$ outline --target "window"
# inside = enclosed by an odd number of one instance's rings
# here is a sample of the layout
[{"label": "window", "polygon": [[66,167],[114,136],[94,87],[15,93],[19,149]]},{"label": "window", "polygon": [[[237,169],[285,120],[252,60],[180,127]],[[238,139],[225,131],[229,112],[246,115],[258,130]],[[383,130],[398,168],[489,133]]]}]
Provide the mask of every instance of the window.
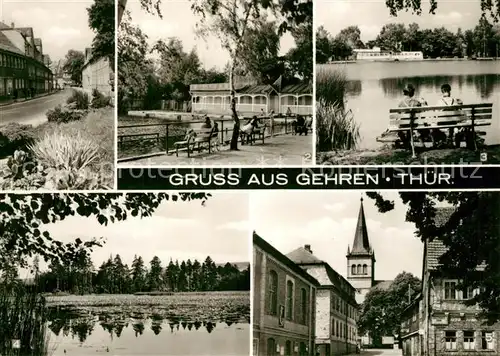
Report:
[{"label": "window", "polygon": [[457,345],[456,344],[456,331],[446,331],[445,334],[445,346],[446,350],[456,350]]},{"label": "window", "polygon": [[359,263],[357,266],[357,274],[361,274],[362,270],[361,272],[361,266]]},{"label": "window", "polygon": [[335,320],[336,319],[332,318],[332,333],[331,331],[332,336],[335,336],[335,329],[336,331],[335,326]]},{"label": "window", "polygon": [[291,341],[287,340],[285,344],[285,355],[287,356],[291,356],[292,354],[292,348]]},{"label": "window", "polygon": [[367,270],[367,266],[365,263],[363,266],[363,274],[366,275],[368,274]]},{"label": "window", "polygon": [[464,331],[464,350],[473,350],[475,349],[474,332],[475,331]]},{"label": "window", "polygon": [[276,353],[276,344],[274,339],[273,338],[269,338],[267,341],[267,355],[270,356],[274,356]]},{"label": "window", "polygon": [[351,274],[354,275],[356,274],[356,265],[352,265],[351,270]]},{"label": "window", "polygon": [[482,334],[482,349],[485,350],[493,350],[493,332],[489,331],[483,331]]},{"label": "window", "polygon": [[339,336],[339,323],[337,319],[336,322],[336,332],[335,334],[338,338]]},{"label": "window", "polygon": [[301,290],[301,322],[302,324],[306,324],[307,322],[307,292],[303,287]]},{"label": "window", "polygon": [[293,320],[293,288],[294,290],[293,282],[290,280],[287,281],[286,296],[286,319],[291,320]]},{"label": "window", "polygon": [[278,302],[278,277],[277,273],[273,270],[271,270],[269,274],[269,311],[271,315],[277,315],[278,311],[277,300]]},{"label": "window", "polygon": [[305,343],[303,342],[300,343],[299,355],[302,356],[306,356],[308,353],[307,347]]},{"label": "window", "polygon": [[471,287],[465,287],[463,291],[463,298],[464,300],[468,299],[472,299],[474,296],[473,292],[474,292],[473,288]]},{"label": "window", "polygon": [[457,282],[455,281],[445,281],[444,284],[444,294],[445,292],[444,298],[448,300],[454,300],[458,299],[457,297],[457,293],[456,288]]}]

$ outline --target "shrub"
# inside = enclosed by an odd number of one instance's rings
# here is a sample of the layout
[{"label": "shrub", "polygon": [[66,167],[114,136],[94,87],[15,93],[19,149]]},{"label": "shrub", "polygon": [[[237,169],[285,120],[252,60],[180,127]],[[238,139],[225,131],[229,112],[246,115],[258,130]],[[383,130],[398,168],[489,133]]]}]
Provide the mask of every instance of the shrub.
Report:
[{"label": "shrub", "polygon": [[67,104],[74,104],[76,109],[83,110],[87,110],[89,107],[89,97],[87,93],[81,90],[77,90],[73,89],[72,95],[67,99]]},{"label": "shrub", "polygon": [[101,108],[106,107],[111,105],[111,97],[103,94],[96,89],[94,88],[92,92],[92,98],[91,107],[94,108]]},{"label": "shrub", "polygon": [[17,150],[21,150],[33,142],[36,136],[35,133],[35,129],[30,125],[23,125],[16,123],[10,123],[4,126],[0,126],[0,157],[6,157],[13,154]]},{"label": "shrub", "polygon": [[73,110],[67,107],[62,107],[59,105],[54,108],[47,111],[46,115],[49,122],[66,123],[72,121],[80,120],[87,112],[83,110]]},{"label": "shrub", "polygon": [[44,167],[59,169],[74,170],[79,170],[85,168],[94,162],[99,159],[99,147],[91,140],[84,137],[79,133],[72,135],[68,135],[60,130],[56,130],[52,132],[48,132],[40,139],[35,142],[30,148],[36,161]]},{"label": "shrub", "polygon": [[348,80],[343,72],[335,70],[323,70],[318,71],[316,75],[316,141],[317,151],[322,152],[336,150],[346,150],[355,149],[359,140],[359,125],[355,122],[354,117],[351,111],[345,109],[345,97],[347,89]]}]

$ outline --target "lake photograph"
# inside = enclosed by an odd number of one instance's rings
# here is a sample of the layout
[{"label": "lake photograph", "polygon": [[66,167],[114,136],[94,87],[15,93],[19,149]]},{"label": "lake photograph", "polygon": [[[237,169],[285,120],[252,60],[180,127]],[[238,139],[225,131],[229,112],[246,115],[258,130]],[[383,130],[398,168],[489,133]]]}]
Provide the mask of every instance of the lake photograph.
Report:
[{"label": "lake photograph", "polygon": [[317,164],[460,164],[480,163],[493,164],[500,162],[500,26],[494,22],[488,12],[482,13],[478,3],[439,3],[434,15],[429,12],[428,4],[422,4],[420,16],[413,11],[395,12],[382,1],[375,1],[356,8],[355,20],[349,14],[355,10],[353,4],[347,1],[331,2],[319,1],[316,12],[318,26],[316,32]]},{"label": "lake photograph", "polygon": [[8,215],[2,213],[1,228],[5,232],[0,239],[0,352],[2,356],[94,355],[99,354],[130,355],[248,355],[250,351],[250,283],[248,212],[248,196],[244,193],[76,194],[47,194],[37,195],[3,195],[0,201]]}]

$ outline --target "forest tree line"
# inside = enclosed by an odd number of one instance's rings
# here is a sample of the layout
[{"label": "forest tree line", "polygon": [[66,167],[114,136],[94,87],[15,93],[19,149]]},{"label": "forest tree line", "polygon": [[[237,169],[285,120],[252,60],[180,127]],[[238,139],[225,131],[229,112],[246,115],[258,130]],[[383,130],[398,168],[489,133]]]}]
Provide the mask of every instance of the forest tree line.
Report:
[{"label": "forest tree line", "polygon": [[481,18],[475,28],[463,31],[460,27],[455,33],[443,27],[431,29],[421,29],[415,22],[407,26],[401,23],[385,24],[376,38],[365,43],[361,39],[361,32],[358,26],[348,26],[333,37],[322,25],[318,29],[316,39],[316,63],[325,63],[331,60],[344,60],[352,58],[354,49],[370,49],[377,46],[384,51],[422,51],[425,58],[498,57],[500,53],[500,24],[493,25],[485,18]]},{"label": "forest tree line", "polygon": [[167,291],[174,292],[215,291],[227,291],[250,290],[250,274],[249,267],[242,272],[236,266],[229,263],[217,266],[209,256],[201,263],[197,260],[175,261],[170,260],[164,267],[159,257],[155,256],[147,265],[141,256],[135,256],[130,267],[122,261],[121,256],[117,254],[106,261],[96,270],[89,256],[84,256],[76,261],[61,263],[51,263],[47,271],[39,272],[36,261],[33,268],[35,287],[41,292],[66,292],[74,294],[106,293],[113,294],[124,294],[142,292]]}]

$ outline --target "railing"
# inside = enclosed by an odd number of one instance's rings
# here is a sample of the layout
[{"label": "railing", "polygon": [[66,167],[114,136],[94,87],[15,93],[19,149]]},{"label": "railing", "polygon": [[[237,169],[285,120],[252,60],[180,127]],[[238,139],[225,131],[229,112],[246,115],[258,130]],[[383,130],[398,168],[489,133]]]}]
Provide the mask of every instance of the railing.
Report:
[{"label": "railing", "polygon": [[290,110],[293,114],[304,115],[312,115],[312,106],[310,105],[290,105],[282,104],[280,108],[280,112],[285,113],[289,110],[287,109],[290,108]]},{"label": "railing", "polygon": [[[149,152],[143,154],[151,153],[152,151],[163,152],[169,154],[175,152],[174,143],[183,140],[188,129],[195,125],[201,125],[205,122],[201,120],[192,121],[174,122],[143,124],[134,124],[118,125],[118,151],[119,159],[132,158],[135,156],[128,154],[127,156],[127,151],[134,150],[134,143],[140,142],[142,149],[148,143]],[[265,137],[271,137],[288,134],[292,132],[292,122],[296,119],[292,117],[272,118],[264,117],[259,117],[266,125]],[[229,144],[231,140],[233,132],[233,119],[212,118],[212,122],[217,122],[219,130],[218,140],[221,145]],[[243,127],[250,117],[240,118],[240,129]]]},{"label": "railing", "polygon": [[[192,106],[193,112],[198,111],[202,111],[220,113],[227,112],[230,108],[230,103],[193,103]],[[267,104],[257,104],[245,103],[241,103],[236,105],[237,111],[244,112],[249,112],[260,113],[262,109],[267,113]]]}]

